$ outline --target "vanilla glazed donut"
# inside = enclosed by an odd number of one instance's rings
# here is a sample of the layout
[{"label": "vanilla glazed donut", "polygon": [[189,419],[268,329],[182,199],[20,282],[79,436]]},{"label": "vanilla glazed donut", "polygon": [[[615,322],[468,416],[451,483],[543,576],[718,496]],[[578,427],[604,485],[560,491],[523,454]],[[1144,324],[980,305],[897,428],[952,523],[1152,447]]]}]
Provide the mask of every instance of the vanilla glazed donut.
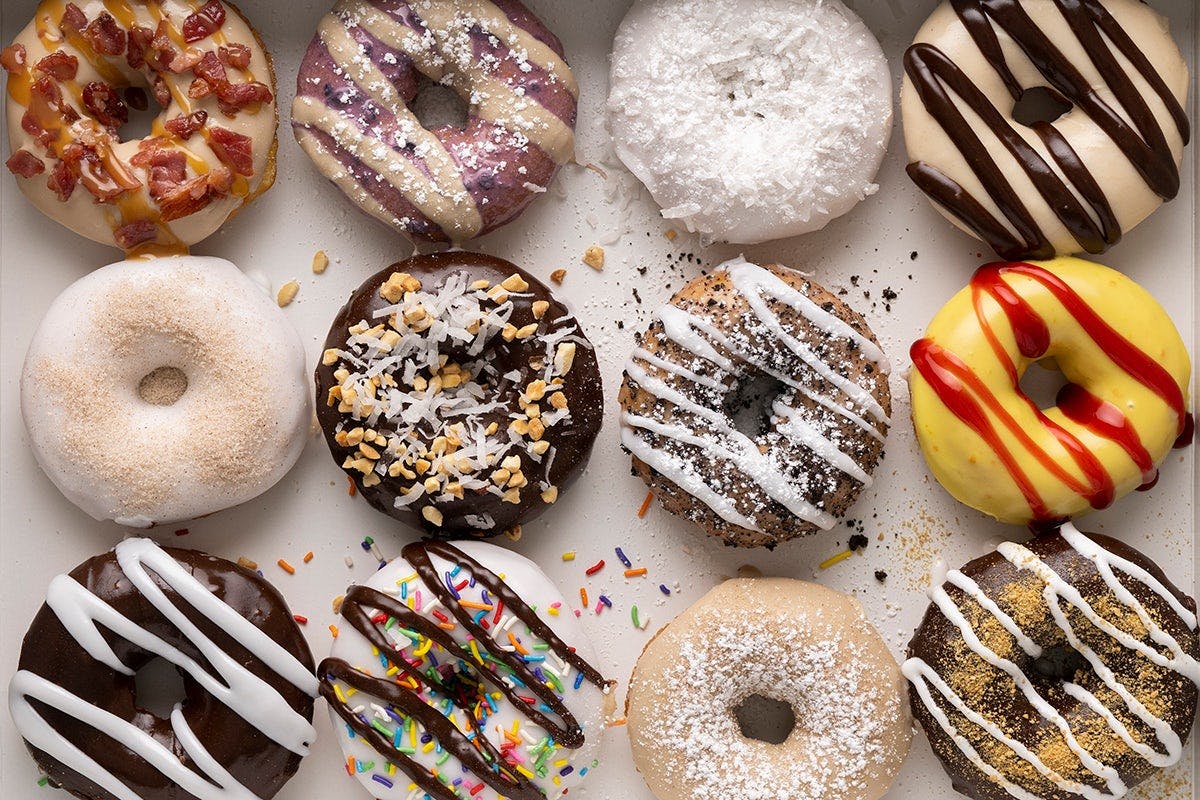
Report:
[{"label": "vanilla glazed donut", "polygon": [[31,342],[21,375],[21,410],[33,454],[48,477],[68,499],[91,516],[138,528],[196,518],[255,498],[279,481],[297,460],[312,423],[303,343],[272,298],[228,261],[206,257],[176,256],[120,262],[97,270],[70,285],[52,303]]},{"label": "vanilla glazed donut", "polygon": [[[193,550],[160,547],[147,538],[130,538],[51,581],[45,601],[23,639],[18,668],[7,689],[12,722],[51,784],[85,800],[227,800],[231,798],[271,798],[293,775],[314,740],[313,707],[318,691],[310,649],[280,593],[259,575],[236,564]],[[166,718],[138,705],[137,672],[159,657],[178,670],[186,693]]]},{"label": "vanilla glazed donut", "polygon": [[[635,765],[658,800],[779,800],[876,800],[886,793],[911,744],[911,722],[898,665],[854,598],[816,584],[784,578],[732,579],[716,586],[654,636],[637,661],[627,694],[626,717]],[[794,723],[779,743],[749,736],[741,722],[744,706],[758,698],[789,705]]]},{"label": "vanilla glazed donut", "polygon": [[[1044,258],[1081,252],[1102,253],[1179,190],[1179,164],[1190,133],[1185,107],[1189,70],[1163,16],[1139,0],[950,0],[941,4],[920,29],[904,58],[906,75],[901,92],[903,126],[909,159],[908,174],[949,221],[980,239],[1005,259]],[[1055,120],[1023,124],[1013,116],[1025,92],[1041,89],[1069,110]]]},{"label": "vanilla glazed donut", "polygon": [[[79,4],[42,0],[32,20],[0,57],[8,76],[7,120],[12,155],[7,164],[25,195],[46,215],[85,237],[129,251],[180,252],[214,232],[232,215],[274,182],[277,120],[272,63],[256,31],[235,7],[221,0],[160,3],[141,0],[88,0]],[[133,111],[145,109],[153,101],[160,110],[147,137],[124,140],[120,131]]]},{"label": "vanilla glazed donut", "polygon": [[[958,500],[1002,521],[1017,524],[1056,522],[1108,506],[1132,490],[1153,487],[1160,465],[1172,448],[1190,444],[1195,424],[1187,408],[1191,366],[1186,348],[1168,314],[1142,287],[1112,269],[1070,256],[1039,263],[1001,262],[985,265],[936,315],[923,338],[912,345],[910,383],[913,422],[922,451],[936,479]],[[1028,368],[1040,360],[1061,371],[1067,381],[1052,407],[1042,409],[1021,390],[1020,381]]]},{"label": "vanilla glazed donut", "polygon": [[322,359],[315,371],[317,414],[331,453],[365,500],[381,512],[440,537],[519,535],[520,524],[542,514],[584,470],[603,419],[603,392],[596,355],[572,311],[534,277],[509,262],[483,254],[455,251],[413,257],[370,276],[351,296],[331,325]]},{"label": "vanilla glazed donut", "polygon": [[[688,283],[658,311],[626,365],[620,394],[622,445],[633,457],[633,468],[668,510],[693,521],[709,534],[732,546],[770,546],[819,530],[829,530],[872,481],[871,474],[883,454],[891,404],[887,360],[865,320],[834,295],[797,272],[778,265],[760,267],[739,257]],[[737,419],[756,404],[761,407],[751,430]]]},{"label": "vanilla glazed donut", "polygon": [[648,189],[665,216],[710,239],[754,244],[818,230],[879,189],[873,181],[889,141],[892,116],[892,86],[887,62],[877,41],[857,16],[837,0],[638,0],[622,21],[614,42],[607,113],[617,156]]},{"label": "vanilla glazed donut", "polygon": [[975,800],[1117,800],[1150,775],[1179,761],[1196,715],[1200,649],[1194,600],[1178,590],[1149,558],[1117,540],[1092,533],[1082,533],[1069,523],[1022,545],[1010,542],[948,574],[946,583],[931,592],[932,603],[911,641],[903,672],[910,682],[911,706],[957,791]]},{"label": "vanilla glazed donut", "polygon": [[598,762],[600,736],[612,707],[611,684],[592,665],[591,649],[581,625],[552,581],[531,560],[485,542],[443,543],[415,542],[363,584],[351,586],[340,606],[341,622],[329,657],[318,666],[321,694],[327,699],[349,772],[377,799],[400,800],[422,797],[434,800],[555,800],[575,790]]},{"label": "vanilla glazed donut", "polygon": [[[375,0],[340,0],[322,20],[301,64],[291,118],[295,137],[320,171],[362,210],[413,240],[462,242],[491,231],[515,219],[550,184],[561,165],[573,158],[578,86],[557,38],[517,0],[418,0],[394,2]],[[426,129],[411,108],[425,81],[451,87],[468,107],[465,128],[449,123]]]}]

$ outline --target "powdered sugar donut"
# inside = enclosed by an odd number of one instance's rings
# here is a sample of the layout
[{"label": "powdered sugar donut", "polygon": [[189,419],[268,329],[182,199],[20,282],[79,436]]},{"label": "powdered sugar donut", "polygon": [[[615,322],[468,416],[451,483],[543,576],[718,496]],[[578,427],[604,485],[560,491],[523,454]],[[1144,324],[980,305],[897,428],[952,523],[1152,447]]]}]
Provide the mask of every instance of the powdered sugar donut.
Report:
[{"label": "powdered sugar donut", "polygon": [[836,0],[638,0],[621,23],[614,45],[608,113],[616,152],[625,165],[647,186],[666,218],[680,220],[689,230],[729,242],[754,243],[818,230],[879,188],[872,182],[887,147],[892,119],[890,74],[879,44],[857,16]]},{"label": "powdered sugar donut", "polygon": [[20,404],[32,451],[47,475],[70,500],[93,517],[139,527],[194,518],[249,500],[273,486],[297,460],[312,420],[302,341],[273,300],[230,262],[216,258],[183,256],[114,263],[79,279],[56,298],[35,334],[23,366]]}]

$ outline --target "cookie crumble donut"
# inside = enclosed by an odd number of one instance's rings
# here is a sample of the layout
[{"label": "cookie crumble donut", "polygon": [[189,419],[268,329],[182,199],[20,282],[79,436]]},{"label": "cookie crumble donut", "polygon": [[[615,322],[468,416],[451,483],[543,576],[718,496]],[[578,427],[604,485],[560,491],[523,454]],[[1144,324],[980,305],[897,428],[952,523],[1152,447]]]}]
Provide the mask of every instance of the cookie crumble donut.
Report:
[{"label": "cookie crumble donut", "polygon": [[877,41],[859,18],[838,0],[639,0],[624,17],[614,41],[607,113],[616,153],[625,166],[645,185],[666,218],[681,221],[688,230],[720,241],[754,243],[817,231],[879,189],[873,181],[887,147],[892,121],[892,86],[887,62]]},{"label": "cookie crumble donut", "polygon": [[44,472],[71,502],[93,517],[139,527],[196,518],[256,497],[278,482],[297,460],[312,423],[303,343],[272,298],[228,261],[207,257],[175,256],[122,262],[96,270],[68,287],[50,306],[30,345],[21,376],[21,411],[33,452]]},{"label": "cookie crumble donut", "polygon": [[[1063,257],[1045,262],[998,262],[980,267],[970,282],[937,313],[923,338],[912,345],[910,382],[913,422],[921,448],[934,476],[957,500],[1007,523],[1026,524],[1061,520],[1107,506],[1134,489],[1153,487],[1160,465],[1172,448],[1189,444],[1193,425],[1187,406],[1191,366],[1186,348],[1168,314],[1142,287],[1112,269],[1075,258]],[[1051,408],[1042,409],[1021,390],[1020,379],[1035,361],[1049,360],[1068,380]]]},{"label": "cookie crumble donut", "polygon": [[386,800],[423,796],[441,800],[457,800],[467,794],[475,800],[553,800],[568,795],[595,766],[605,719],[611,711],[611,685],[594,667],[584,631],[555,585],[533,562],[509,551],[483,542],[416,542],[405,547],[402,554],[363,584],[350,586],[339,611],[344,620],[329,657],[320,663],[318,673],[340,743],[357,778],[373,796]]},{"label": "cookie crumble donut", "polygon": [[[293,132],[318,169],[362,210],[414,240],[462,242],[491,231],[516,218],[550,184],[561,165],[573,157],[578,87],[558,39],[517,0],[417,0],[387,4],[365,0],[340,0],[321,22],[301,64],[292,111]],[[411,109],[424,80],[450,87],[468,107],[465,128],[450,124],[426,128]]]},{"label": "cookie crumble donut", "polygon": [[[654,636],[637,660],[627,696],[626,713],[634,763],[657,800],[719,800],[726,798],[812,800],[876,800],[887,792],[911,744],[911,720],[904,698],[898,665],[854,598],[812,583],[782,578],[729,579],[713,589]],[[738,715],[753,697],[790,706],[794,725],[779,742],[752,737]]]},{"label": "cookie crumble donut", "polygon": [[[129,251],[178,252],[208,236],[247,203],[269,188],[274,181],[277,118],[271,60],[255,30],[235,7],[221,0],[164,4],[142,0],[91,0],[80,5],[42,0],[32,21],[0,55],[8,76],[7,119],[12,156],[7,163],[23,192],[46,215],[85,237]],[[149,135],[139,140],[122,138],[121,130],[133,111],[145,110],[152,101],[160,108]]]},{"label": "cookie crumble donut", "polygon": [[[22,644],[17,673],[8,685],[9,708],[16,728],[51,784],[85,800],[174,800],[182,796],[206,800],[234,797],[271,798],[294,773],[316,735],[311,723],[317,688],[312,655],[282,596],[262,577],[235,564],[193,550],[161,548],[148,539],[133,538],[55,578]],[[182,677],[186,695],[165,718],[137,705],[135,674],[158,657],[172,665]]]},{"label": "cookie crumble donut", "polygon": [[[1184,107],[1189,82],[1187,66],[1163,16],[1138,0],[958,0],[942,3],[922,26],[904,57],[906,75],[900,96],[908,157],[908,174],[949,221],[983,241],[1005,259],[1044,259],[1078,252],[1101,253],[1179,190],[1179,164],[1191,131]],[[1052,121],[1021,122],[1017,113],[1026,92],[1042,90],[1067,111]]]},{"label": "cookie crumble donut", "polygon": [[[882,456],[891,406],[887,360],[863,318],[828,291],[794,271],[776,264],[762,267],[738,258],[685,285],[657,314],[628,361],[620,394],[622,444],[633,456],[633,468],[668,510],[694,521],[708,533],[733,546],[770,546],[818,530],[828,530],[872,481],[871,473]],[[746,406],[759,409],[753,427],[741,419]]]},{"label": "cookie crumble donut", "polygon": [[373,508],[438,536],[517,534],[520,524],[541,514],[583,470],[602,422],[603,394],[595,353],[574,316],[541,282],[506,260],[460,251],[417,256],[386,268],[362,283],[335,317],[315,376],[318,418],[332,455]]},{"label": "cookie crumble donut", "polygon": [[1178,761],[1196,715],[1200,649],[1194,601],[1175,588],[1151,560],[1113,538],[1079,531],[1068,523],[1023,545],[1010,542],[948,574],[948,581],[932,593],[932,603],[911,642],[903,673],[909,679],[912,707],[957,791],[977,800],[1119,798],[1154,773]]}]

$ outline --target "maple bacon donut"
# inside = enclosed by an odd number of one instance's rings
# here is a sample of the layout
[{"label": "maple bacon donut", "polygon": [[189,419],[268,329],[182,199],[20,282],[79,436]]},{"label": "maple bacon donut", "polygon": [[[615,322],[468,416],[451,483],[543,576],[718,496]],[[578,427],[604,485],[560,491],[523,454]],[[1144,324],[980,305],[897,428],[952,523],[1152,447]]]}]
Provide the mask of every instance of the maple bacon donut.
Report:
[{"label": "maple bacon donut", "polygon": [[[561,165],[573,157],[578,87],[558,39],[517,0],[416,0],[390,3],[340,0],[322,20],[301,64],[292,111],[293,132],[318,169],[358,207],[411,239],[460,242],[482,235],[514,219],[552,180]],[[427,129],[412,110],[415,99],[430,81],[453,89],[468,108],[465,127],[445,123]]]},{"label": "maple bacon donut", "polygon": [[[1107,506],[1132,490],[1153,485],[1159,465],[1173,447],[1190,443],[1194,423],[1187,409],[1191,365],[1185,345],[1167,313],[1143,288],[1114,270],[1076,258],[1064,257],[1045,262],[1001,262],[985,265],[936,315],[923,338],[912,345],[910,383],[913,420],[919,443],[934,476],[955,498],[1004,522],[1024,524],[1061,520]],[[1035,361],[1050,361],[1068,380],[1051,408],[1042,409],[1020,389],[1020,379]]]},{"label": "maple bacon donut", "polygon": [[[227,219],[274,182],[276,131],[275,85],[271,62],[255,30],[235,7],[221,0],[161,3],[138,0],[90,0],[79,5],[46,0],[39,5],[34,18],[0,57],[8,76],[7,116],[11,156],[6,164],[27,197],[47,215],[85,237],[129,251],[179,251],[207,237]],[[152,105],[159,110],[148,136],[126,140],[120,132],[132,113]]]}]

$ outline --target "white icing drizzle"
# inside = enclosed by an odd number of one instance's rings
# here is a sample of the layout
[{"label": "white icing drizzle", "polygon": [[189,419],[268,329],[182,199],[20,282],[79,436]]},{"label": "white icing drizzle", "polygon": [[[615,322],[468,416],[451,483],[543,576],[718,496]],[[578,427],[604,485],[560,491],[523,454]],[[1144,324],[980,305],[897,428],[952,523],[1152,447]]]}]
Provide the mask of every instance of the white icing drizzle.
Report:
[{"label": "white icing drizzle", "polygon": [[[1094,611],[1079,591],[1025,546],[1009,542],[1000,544],[996,550],[1016,568],[1034,573],[1045,585],[1042,595],[1051,615],[1073,649],[1085,658],[1103,683],[1121,698],[1127,710],[1153,731],[1165,754],[1136,740],[1121,720],[1090,691],[1069,680],[1062,685],[1063,691],[1098,714],[1118,738],[1151,765],[1162,768],[1177,762],[1182,753],[1182,742],[1168,723],[1149,712],[1092,649],[1079,638],[1062,606],[1064,601],[1083,615],[1090,624],[1126,648],[1200,685],[1200,667],[1178,642],[1153,620],[1142,603],[1116,577],[1117,570],[1136,580],[1167,603],[1192,631],[1196,630],[1196,617],[1159,581],[1139,566],[1113,554],[1066,522],[1058,533],[1078,554],[1092,561],[1109,591],[1141,620],[1152,640],[1170,652],[1169,658],[1113,625]],[[930,590],[931,602],[959,631],[969,649],[986,662],[1008,675],[1032,706],[1058,729],[1085,769],[1105,782],[1107,791],[1066,779],[1045,765],[1034,752],[1005,734],[1002,728],[972,708],[950,688],[937,672],[921,658],[911,658],[901,667],[904,675],[914,686],[926,709],[969,762],[1019,800],[1042,800],[1039,796],[1013,783],[983,759],[973,745],[958,730],[930,691],[932,686],[950,706],[1025,761],[1057,787],[1090,800],[1110,800],[1124,796],[1129,790],[1114,769],[1102,763],[1079,743],[1064,717],[1041,695],[1017,666],[985,645],[943,585]],[[947,575],[947,585],[956,586],[994,617],[1028,656],[1038,658],[1043,651],[974,581],[955,569]]]},{"label": "white icing drizzle", "polygon": [[[644,431],[695,447],[730,463],[756,483],[767,495],[800,519],[827,530],[836,523],[835,517],[805,499],[803,488],[794,484],[771,456],[762,454],[757,442],[736,429],[727,415],[693,400],[669,382],[650,374],[639,361],[681,381],[724,393],[729,388],[726,384],[640,347],[634,350],[625,368],[626,376],[643,390],[702,421],[707,430],[627,412],[622,415],[622,443],[634,455],[706,505],[726,522],[760,533],[757,523],[737,509],[734,499],[717,490],[684,459],[649,444],[638,431]],[[848,404],[839,403],[797,380],[794,376],[781,374],[759,353],[734,341],[713,323],[668,303],[655,312],[667,339],[699,359],[707,360],[725,372],[737,374],[743,371],[734,360],[717,349],[716,345],[840,416],[881,442],[884,438],[877,426],[847,406],[864,408],[872,418],[886,426],[891,420],[870,391],[840,374],[788,331],[766,302],[768,296],[786,304],[827,337],[848,340],[885,375],[890,367],[880,347],[768,270],[738,257],[718,267],[727,273],[733,287],[745,298],[754,317],[799,359],[849,400]],[[776,432],[867,487],[873,482],[867,471],[802,416],[802,412],[777,400],[772,404]]]},{"label": "white icing drizzle", "polygon": [[[173,589],[177,596],[244,647],[252,655],[301,691],[315,698],[318,689],[316,677],[291,654],[205,587],[171,556],[147,538],[124,539],[115,549],[116,558],[126,578],[139,590],[148,603],[172,623],[203,656],[218,674],[212,675],[190,657],[114,609],[67,574],[55,577],[48,590],[46,603],[78,644],[94,659],[127,676],[135,673],[118,658],[99,631],[101,626],[147,652],[155,653],[187,673],[214,697],[276,743],[301,756],[306,755],[316,731],[271,685],[259,678],[203,634],[165,594],[146,568]],[[171,781],[201,800],[243,800],[257,796],[235,780],[208,752],[188,726],[178,704],[171,714],[172,728],[185,751],[203,772],[202,777],[183,764],[173,753],[135,725],[89,703],[35,673],[21,669],[9,685],[10,710],[22,738],[122,800],[139,800],[136,794],[52,727],[28,701],[31,697],[68,714],[126,746]]]}]

